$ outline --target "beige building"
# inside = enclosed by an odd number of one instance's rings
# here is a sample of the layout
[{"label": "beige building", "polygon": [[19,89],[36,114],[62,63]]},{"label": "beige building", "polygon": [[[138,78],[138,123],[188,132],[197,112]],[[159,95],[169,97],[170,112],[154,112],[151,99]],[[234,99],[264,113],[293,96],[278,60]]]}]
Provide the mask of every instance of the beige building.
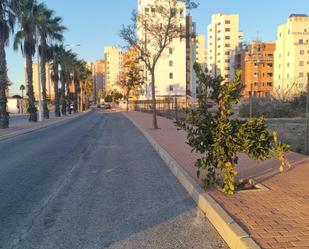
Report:
[{"label": "beige building", "polygon": [[[187,43],[192,41],[188,39],[178,39],[173,40],[171,45],[165,49],[157,64],[155,73],[156,83],[156,95],[157,97],[177,94],[185,96],[188,91],[193,87],[191,74],[188,74],[186,65],[187,63],[187,59],[186,52],[188,48],[189,52],[193,47]],[[160,22],[158,15],[155,15],[155,8],[151,5],[153,1],[149,0],[138,0],[138,13],[142,15],[153,14],[154,20]],[[185,3],[179,1],[175,13],[178,17],[180,27],[186,27],[186,22],[191,20],[186,18],[186,7]],[[147,39],[150,52],[157,46],[152,41],[151,36],[147,34],[140,24],[137,31],[139,41],[140,40]],[[146,81],[143,98],[151,99],[151,82],[150,84],[151,77],[143,63],[143,65]],[[161,0],[163,5],[165,0]],[[192,63],[188,62],[189,67]]]},{"label": "beige building", "polygon": [[196,36],[196,62],[203,65],[206,65],[207,61],[207,51],[206,44],[205,35],[200,34]]},{"label": "beige building", "polygon": [[105,47],[104,50],[104,54],[106,66],[105,69],[105,89],[107,94],[111,91],[115,89],[119,89],[119,88],[118,84],[120,80],[122,67],[122,53],[120,49],[116,47]]},{"label": "beige building", "polygon": [[302,91],[306,91],[307,81],[306,73],[309,73],[309,18],[307,15],[299,14],[291,14],[287,23],[279,26],[277,32],[276,48],[275,52],[274,83],[274,94],[281,98],[290,97]]},{"label": "beige building", "polygon": [[[54,97],[54,92],[53,83],[51,79],[51,68],[49,64],[46,64],[46,84],[47,98],[51,100],[54,100],[55,96]],[[37,63],[33,63],[33,87],[34,91],[35,99],[38,100],[38,96],[39,92],[38,87],[38,70]],[[41,90],[42,92],[42,88],[41,86]]]},{"label": "beige building", "polygon": [[242,42],[243,33],[239,31],[239,15],[229,14],[214,14],[212,17],[212,23],[208,26],[207,47],[207,66],[213,76],[221,75],[224,79],[228,80],[232,80],[234,78],[235,66],[235,57],[237,49]]}]

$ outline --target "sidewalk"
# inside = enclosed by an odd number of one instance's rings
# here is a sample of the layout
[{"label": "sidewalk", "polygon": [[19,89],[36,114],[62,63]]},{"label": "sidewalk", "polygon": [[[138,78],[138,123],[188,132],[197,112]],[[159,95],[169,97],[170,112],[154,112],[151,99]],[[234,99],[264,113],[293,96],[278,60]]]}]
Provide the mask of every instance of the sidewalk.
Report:
[{"label": "sidewalk", "polygon": [[[209,191],[209,193],[243,228],[262,248],[309,248],[309,158],[305,156],[292,152],[289,156],[290,161],[293,165],[291,170],[282,174],[279,173],[279,162],[274,159],[263,162],[258,164],[245,156],[241,154],[238,168],[239,172],[239,177],[253,177],[258,183],[262,183],[268,189],[237,193],[233,196],[228,196],[218,191]],[[186,132],[177,130],[172,121],[166,118],[158,117],[158,121],[160,130],[151,130],[152,116],[148,114],[136,112],[131,112],[127,115],[157,141],[194,179],[198,181],[196,174],[194,163],[199,156],[197,153],[191,153],[191,147],[185,144],[186,138]]]},{"label": "sidewalk", "polygon": [[45,120],[41,122],[31,123],[27,121],[24,122],[12,123],[8,129],[0,129],[0,140],[6,139],[30,132],[35,130],[44,128],[54,124],[56,124],[62,121],[69,120],[76,117],[83,115],[89,111],[86,111],[86,112],[69,115],[60,117],[50,117],[50,119]]}]

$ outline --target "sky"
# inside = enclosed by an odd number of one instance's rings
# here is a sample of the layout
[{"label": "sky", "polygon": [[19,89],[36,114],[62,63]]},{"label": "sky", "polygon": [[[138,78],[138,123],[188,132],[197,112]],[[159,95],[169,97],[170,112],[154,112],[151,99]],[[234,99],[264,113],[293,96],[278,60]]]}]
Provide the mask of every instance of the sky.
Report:
[{"label": "sky", "polygon": [[[45,0],[46,5],[55,11],[57,16],[63,17],[63,23],[68,29],[65,33],[65,39],[64,44],[72,45],[74,52],[78,54],[80,59],[84,59],[88,62],[94,62],[99,59],[103,58],[103,50],[104,46],[116,46],[123,47],[124,43],[119,37],[119,31],[123,24],[129,24],[132,10],[137,8],[137,0],[91,0],[87,1],[81,0]],[[308,0],[197,0],[199,7],[191,12],[194,20],[197,24],[197,33],[206,34],[207,25],[211,22],[211,16],[216,13],[236,14],[240,14],[240,28],[244,33],[244,40],[248,42],[256,38],[258,34],[260,39],[264,41],[275,41],[276,37],[276,32],[278,25],[285,23],[290,13],[309,14],[309,4]],[[9,80],[13,83],[10,89],[10,95],[20,94],[19,88],[21,84],[25,84],[24,79],[24,60],[20,52],[14,52],[12,48],[12,38],[10,43],[6,50],[7,54]],[[74,46],[80,43],[80,46]]]}]

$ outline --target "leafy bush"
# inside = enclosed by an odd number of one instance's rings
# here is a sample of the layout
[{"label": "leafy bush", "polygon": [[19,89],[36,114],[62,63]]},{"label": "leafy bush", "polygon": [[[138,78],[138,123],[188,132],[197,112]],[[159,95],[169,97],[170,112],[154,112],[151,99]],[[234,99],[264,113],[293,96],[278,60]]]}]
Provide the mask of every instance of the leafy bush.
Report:
[{"label": "leafy bush", "polygon": [[[240,81],[240,72],[236,72],[234,81],[228,83],[224,82],[221,76],[212,78],[205,69],[205,72],[198,63],[194,67],[197,76],[199,85],[198,94],[198,105],[196,108],[186,109],[187,116],[185,121],[176,121],[178,127],[187,131],[187,143],[191,146],[193,151],[197,152],[204,155],[194,163],[197,168],[197,174],[199,178],[202,170],[206,171],[204,182],[206,187],[213,185],[218,187],[228,194],[233,194],[235,190],[235,177],[237,174],[235,167],[238,162],[238,153],[245,153],[251,158],[259,160],[264,160],[273,157],[273,145],[274,139],[265,126],[265,118],[253,118],[246,121],[241,121],[233,117],[232,106],[238,103],[243,86]],[[210,100],[217,104],[218,108],[214,115],[209,111],[208,100]],[[286,148],[276,140],[277,152],[282,152],[285,159]]]}]

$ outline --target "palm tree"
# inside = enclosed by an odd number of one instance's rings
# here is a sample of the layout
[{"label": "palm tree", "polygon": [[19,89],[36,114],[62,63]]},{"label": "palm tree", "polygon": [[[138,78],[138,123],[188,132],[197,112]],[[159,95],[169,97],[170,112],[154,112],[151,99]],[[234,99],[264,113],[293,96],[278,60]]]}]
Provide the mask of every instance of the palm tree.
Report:
[{"label": "palm tree", "polygon": [[15,16],[12,10],[11,1],[9,0],[1,0],[0,3],[0,129],[4,129],[9,127],[9,115],[7,111],[7,98],[6,93],[9,82],[7,74],[7,68],[5,48],[9,41],[10,33],[13,29],[15,21]]},{"label": "palm tree", "polygon": [[52,57],[52,67],[51,78],[53,82],[54,87],[55,103],[55,115],[56,117],[60,117],[61,116],[60,107],[60,97],[58,83],[60,78],[59,77],[59,68],[62,55],[64,52],[64,46],[54,45],[50,47],[50,53]]},{"label": "palm tree", "polygon": [[24,94],[25,86],[23,84],[20,86],[20,90],[22,91],[22,100],[24,98]]},{"label": "palm tree", "polygon": [[37,122],[37,110],[35,104],[35,100],[33,88],[33,70],[32,66],[33,62],[33,57],[35,53],[36,37],[36,28],[37,6],[35,0],[19,0],[20,8],[16,12],[17,17],[20,25],[20,30],[16,33],[14,41],[14,50],[18,50],[19,46],[26,59],[26,64],[27,86],[28,91],[27,94],[29,99],[29,103],[28,112],[30,113],[29,122]]},{"label": "palm tree", "polygon": [[49,52],[48,48],[47,39],[58,41],[63,41],[63,36],[62,34],[66,27],[60,25],[61,19],[60,17],[53,17],[54,13],[53,11],[49,9],[43,4],[39,4],[37,7],[38,16],[37,17],[37,25],[38,31],[40,38],[40,57],[41,79],[42,86],[43,106],[43,110],[44,118],[49,119],[49,113],[47,101],[46,84],[46,64],[49,58]]}]

